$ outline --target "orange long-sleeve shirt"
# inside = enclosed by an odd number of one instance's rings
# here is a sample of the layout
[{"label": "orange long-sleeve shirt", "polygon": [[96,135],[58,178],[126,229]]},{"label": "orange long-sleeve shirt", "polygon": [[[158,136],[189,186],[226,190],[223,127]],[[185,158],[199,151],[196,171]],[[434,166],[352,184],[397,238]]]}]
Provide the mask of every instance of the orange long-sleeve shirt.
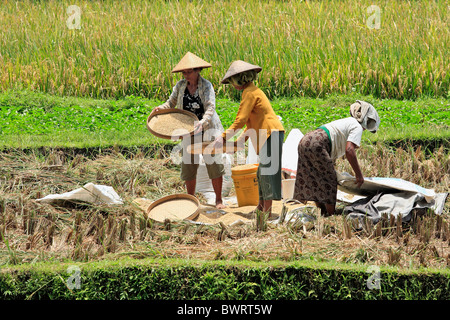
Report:
[{"label": "orange long-sleeve shirt", "polygon": [[[252,143],[255,147],[256,152],[258,154],[265,141],[270,135],[272,131],[284,131],[284,128],[274,111],[267,97],[262,90],[257,87],[251,82],[243,91],[240,105],[234,122],[222,135],[223,139],[227,140],[234,136],[238,130],[246,126],[246,128],[238,139],[239,141],[244,135],[246,140],[250,136]],[[250,129],[255,129],[256,135],[247,131]]]}]

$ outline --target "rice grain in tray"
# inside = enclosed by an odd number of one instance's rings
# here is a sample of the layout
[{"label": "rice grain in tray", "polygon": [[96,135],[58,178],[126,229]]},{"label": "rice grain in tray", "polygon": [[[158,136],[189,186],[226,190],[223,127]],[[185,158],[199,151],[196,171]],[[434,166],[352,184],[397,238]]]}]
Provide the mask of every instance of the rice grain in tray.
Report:
[{"label": "rice grain in tray", "polygon": [[198,214],[199,202],[197,198],[191,195],[185,194],[174,194],[172,195],[166,196],[155,201],[147,208],[148,217],[156,221],[162,222],[166,219],[173,220],[177,220],[192,219],[196,218]]},{"label": "rice grain in tray", "polygon": [[154,135],[161,138],[166,139],[171,139],[174,137],[178,137],[193,134],[194,130],[194,123],[199,120],[195,114],[185,110],[173,108],[166,109],[162,109],[152,112],[149,116],[147,120],[147,127],[150,132]]},{"label": "rice grain in tray", "polygon": [[157,115],[151,118],[149,122],[149,126],[154,130],[163,135],[169,136],[173,135],[190,133],[194,130],[194,125],[195,119],[184,114],[180,113],[169,113]]},{"label": "rice grain in tray", "polygon": [[[164,221],[165,219],[176,220],[181,220],[186,218],[192,215],[197,209],[197,205],[193,202],[189,200],[183,199],[175,199],[169,202],[164,202],[156,206],[151,210],[150,215],[151,218],[157,221]],[[180,210],[181,207],[184,210]]]},{"label": "rice grain in tray", "polygon": [[215,155],[213,154],[231,153],[235,153],[240,150],[243,150],[243,148],[239,148],[232,143],[233,142],[228,142],[221,148],[214,147],[214,142],[208,141],[204,142],[190,145],[187,148],[187,152],[193,154],[208,154]]}]

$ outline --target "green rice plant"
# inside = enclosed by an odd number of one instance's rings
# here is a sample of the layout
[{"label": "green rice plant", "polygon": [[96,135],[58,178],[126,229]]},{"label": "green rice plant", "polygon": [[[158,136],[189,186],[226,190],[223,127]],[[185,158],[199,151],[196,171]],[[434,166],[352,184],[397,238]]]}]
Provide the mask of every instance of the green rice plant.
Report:
[{"label": "green rice plant", "polygon": [[7,264],[8,263],[14,265],[18,264],[20,262],[15,250],[14,249],[10,247],[9,241],[5,234],[6,233],[2,230],[0,230],[0,234],[2,242],[5,244],[7,250],[8,256]]},{"label": "green rice plant", "polygon": [[267,222],[269,218],[270,212],[266,212],[258,209],[255,209],[254,213],[255,217],[255,230],[258,232],[262,232],[267,231],[267,226],[268,228]]}]

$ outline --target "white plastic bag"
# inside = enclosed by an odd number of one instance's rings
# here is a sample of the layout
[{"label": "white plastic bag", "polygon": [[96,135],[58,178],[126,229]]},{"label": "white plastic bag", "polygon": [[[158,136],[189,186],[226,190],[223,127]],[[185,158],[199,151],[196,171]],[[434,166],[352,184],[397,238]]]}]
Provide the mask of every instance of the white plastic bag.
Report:
[{"label": "white plastic bag", "polygon": [[[208,204],[215,204],[215,193],[212,184],[211,180],[208,175],[206,166],[202,155],[200,155],[199,167],[198,168],[196,180],[196,192],[201,193],[206,199]],[[222,154],[222,159],[225,169],[225,173],[223,177],[222,190],[222,196],[224,197],[228,196],[231,190],[233,183],[231,176],[231,167],[232,159],[229,154]]]},{"label": "white plastic bag", "polygon": [[282,171],[289,174],[290,178],[295,178],[297,170],[298,158],[298,145],[303,136],[302,132],[298,129],[292,129],[290,132],[283,145],[282,154]]},{"label": "white plastic bag", "polygon": [[259,162],[259,156],[258,156],[254,147],[251,141],[251,139],[248,139],[248,152],[246,160],[246,164],[258,164]]},{"label": "white plastic bag", "polygon": [[54,194],[48,195],[43,198],[38,199],[35,201],[46,203],[54,203],[62,200],[71,201],[78,201],[91,203],[96,204],[105,204],[109,205],[116,204],[123,204],[123,201],[113,188],[109,186],[103,185],[98,185],[91,183],[86,183],[83,187],[76,189],[72,191],[61,194]]}]

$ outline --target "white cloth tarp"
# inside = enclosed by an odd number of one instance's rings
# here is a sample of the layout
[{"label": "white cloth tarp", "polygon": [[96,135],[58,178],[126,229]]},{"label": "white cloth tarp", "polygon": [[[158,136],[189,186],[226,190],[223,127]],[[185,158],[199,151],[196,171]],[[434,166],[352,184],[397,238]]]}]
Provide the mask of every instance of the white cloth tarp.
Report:
[{"label": "white cloth tarp", "polygon": [[44,203],[58,203],[62,201],[83,202],[95,204],[106,204],[108,205],[123,204],[123,200],[121,198],[112,187],[104,185],[99,185],[91,183],[87,183],[82,187],[69,192],[64,193],[60,194],[51,194],[44,197],[36,200],[36,201]]},{"label": "white cloth tarp", "polygon": [[418,193],[422,194],[428,202],[432,201],[436,196],[434,189],[427,189],[408,181],[398,178],[370,177],[364,177],[364,183],[359,190],[354,184],[355,178],[347,173],[338,173],[338,181],[340,189],[355,194],[359,194],[363,195],[374,194],[381,192],[387,192],[402,191]]},{"label": "white cloth tarp", "polygon": [[344,209],[344,213],[352,218],[363,217],[367,217],[376,223],[381,218],[382,214],[394,215],[396,217],[401,214],[403,222],[410,221],[412,209],[428,209],[439,215],[443,212],[445,203],[448,193],[437,193],[432,189],[427,189],[405,180],[397,178],[365,177],[364,184],[358,189],[355,184],[355,178],[347,173],[338,173],[338,188],[344,194],[353,194],[358,196],[348,205]]}]

